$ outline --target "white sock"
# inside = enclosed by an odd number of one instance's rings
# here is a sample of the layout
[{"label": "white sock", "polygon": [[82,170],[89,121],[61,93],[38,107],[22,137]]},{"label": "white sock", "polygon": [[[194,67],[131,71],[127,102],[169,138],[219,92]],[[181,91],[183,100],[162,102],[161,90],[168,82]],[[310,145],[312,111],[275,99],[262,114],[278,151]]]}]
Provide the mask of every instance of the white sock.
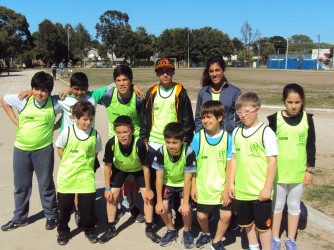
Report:
[{"label": "white sock", "polygon": [[277,242],[280,242],[280,238],[274,238],[276,237],[272,238]]},{"label": "white sock", "polygon": [[252,250],[260,250],[259,244],[255,244],[257,245],[249,245],[249,249]]}]

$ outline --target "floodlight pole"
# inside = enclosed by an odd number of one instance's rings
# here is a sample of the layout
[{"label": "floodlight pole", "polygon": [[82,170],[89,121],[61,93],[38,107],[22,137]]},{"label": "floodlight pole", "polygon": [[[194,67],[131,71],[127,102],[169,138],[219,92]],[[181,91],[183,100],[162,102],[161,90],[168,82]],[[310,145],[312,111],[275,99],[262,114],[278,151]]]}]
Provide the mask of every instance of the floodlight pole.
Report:
[{"label": "floodlight pole", "polygon": [[286,38],[287,42],[286,57],[285,68],[287,71],[288,59],[288,55],[289,41],[289,37]]},{"label": "floodlight pole", "polygon": [[188,29],[188,49],[187,47],[188,51],[187,49],[188,61],[188,69],[190,66],[190,46],[189,48],[190,40],[190,29]]}]

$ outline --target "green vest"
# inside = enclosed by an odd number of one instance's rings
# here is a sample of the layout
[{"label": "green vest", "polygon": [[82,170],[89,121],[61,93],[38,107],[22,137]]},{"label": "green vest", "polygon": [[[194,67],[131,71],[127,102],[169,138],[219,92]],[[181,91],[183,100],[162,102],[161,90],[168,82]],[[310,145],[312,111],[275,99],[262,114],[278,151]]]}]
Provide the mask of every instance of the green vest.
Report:
[{"label": "green vest", "polygon": [[135,133],[134,131],[135,136],[139,136],[140,124],[140,118],[138,112],[136,108],[136,95],[133,91],[131,98],[129,102],[125,104],[119,102],[118,97],[118,90],[116,87],[113,92],[112,101],[111,99],[110,105],[106,108],[109,120],[109,138],[116,135],[115,134],[113,123],[117,117],[121,115],[125,115],[129,116],[132,120],[134,125]]},{"label": "green vest", "polygon": [[114,155],[113,162],[115,167],[120,170],[126,172],[136,172],[142,170],[142,165],[136,149],[137,149],[136,145],[139,138],[140,137],[135,137],[131,153],[129,156],[124,156],[121,151],[118,138],[115,135],[115,142]]},{"label": "green vest", "polygon": [[222,193],[225,188],[226,178],[226,157],[228,142],[227,144],[228,136],[227,132],[223,132],[219,142],[214,145],[209,144],[206,137],[204,128],[200,132],[200,146],[197,158],[196,184],[197,196],[197,203],[202,204],[210,205],[214,205],[221,204],[220,198]]},{"label": "green vest", "polygon": [[163,132],[162,132],[167,124],[171,122],[177,122],[177,119],[175,107],[175,95],[176,89],[174,86],[170,93],[170,94],[167,98],[161,97],[160,92],[162,87],[159,87],[155,97],[153,106],[154,118],[151,131],[150,133],[149,142],[153,142],[161,144],[164,144],[164,141]]},{"label": "green vest", "polygon": [[63,156],[58,170],[57,181],[57,191],[61,193],[92,193],[96,192],[95,181],[94,167],[96,138],[97,134],[96,130],[92,129],[90,136],[86,140],[82,140],[78,139],[75,133],[74,128],[75,125],[72,125],[68,127],[69,129],[68,140],[63,152]]},{"label": "green vest", "polygon": [[304,178],[307,161],[306,145],[308,136],[308,123],[307,116],[306,112],[303,112],[303,116],[301,121],[297,126],[292,126],[285,122],[281,112],[277,112],[277,126],[276,133],[278,145],[279,154],[277,157],[277,172],[275,182],[280,183],[289,184],[296,183],[300,183],[304,181]]},{"label": "green vest", "polygon": [[181,154],[180,157],[177,162],[172,162],[170,159],[169,154],[165,145],[163,146],[164,162],[164,177],[163,184],[166,185],[174,187],[183,187],[184,183],[184,177],[186,161],[186,157],[185,152],[187,145],[184,143],[182,146]]},{"label": "green vest", "polygon": [[15,147],[25,151],[33,151],[41,149],[47,147],[53,143],[53,129],[55,121],[55,115],[52,98],[49,96],[46,101],[43,107],[40,108],[36,107],[33,97],[29,98],[26,105],[22,111],[18,114],[19,125],[16,132],[16,140],[14,144]]},{"label": "green vest", "polygon": [[242,135],[243,126],[239,126],[235,135],[234,141],[236,150],[236,163],[235,186],[235,195],[237,200],[243,200],[248,201],[253,200],[257,200],[260,192],[263,188],[265,183],[267,174],[268,164],[266,153],[263,143],[263,136],[266,125],[262,124],[255,133],[247,137]]}]

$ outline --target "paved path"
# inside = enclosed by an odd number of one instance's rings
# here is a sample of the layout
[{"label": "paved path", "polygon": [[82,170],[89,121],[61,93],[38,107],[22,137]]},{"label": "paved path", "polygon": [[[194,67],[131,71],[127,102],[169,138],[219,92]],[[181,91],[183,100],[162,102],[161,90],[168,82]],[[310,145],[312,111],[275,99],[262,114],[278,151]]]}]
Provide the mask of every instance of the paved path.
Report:
[{"label": "paved path", "polygon": [[[56,230],[48,231],[44,229],[45,221],[40,204],[37,186],[37,182],[34,176],[33,191],[30,203],[30,210],[29,225],[9,232],[4,232],[0,231],[0,250],[15,249],[31,249],[35,250],[44,249],[79,249],[83,250],[88,249],[144,249],[159,249],[159,246],[149,241],[144,235],[144,224],[135,223],[128,215],[123,216],[117,227],[119,232],[118,236],[104,245],[97,244],[93,245],[88,242],[83,233],[76,229],[74,224],[73,217],[70,223],[73,237],[67,246],[61,247],[57,245],[56,240],[57,233]],[[0,129],[1,133],[0,138],[0,192],[1,196],[0,207],[0,225],[4,224],[11,219],[14,206],[13,195],[13,182],[12,159],[13,143],[15,139],[15,126],[9,121],[1,106],[0,111]],[[307,229],[300,232],[297,242],[299,249],[330,249],[334,242],[329,234],[309,223]],[[17,93],[30,88],[30,80],[32,76],[36,71],[28,70],[21,72],[16,72],[8,76],[0,76],[0,96],[10,93]],[[103,191],[104,184],[102,167],[97,171],[96,178],[98,191],[97,196],[97,211],[100,222],[98,232],[102,233],[102,228],[105,217]],[[103,139],[103,144],[106,143],[108,136],[108,124],[105,110],[98,106],[96,122],[96,127]],[[227,233],[226,249],[231,250],[238,249],[242,249],[242,241],[239,234],[231,233]],[[318,151],[326,153],[332,151],[328,146],[322,146],[322,142],[323,138],[318,136]],[[178,241],[165,249],[184,249],[181,243],[182,233],[180,230]],[[65,88],[66,84],[59,80],[55,82],[54,94]],[[333,121],[325,115],[320,115],[321,122],[317,120],[317,124],[333,124]],[[56,176],[59,163],[58,157],[56,154],[54,176]],[[333,130],[327,130],[327,141],[329,138],[334,139]],[[268,114],[273,113],[273,110],[263,110],[262,119]],[[161,235],[165,232],[165,228],[161,228],[158,232]],[[194,226],[194,233],[198,234],[198,227]],[[59,132],[55,131],[55,139]],[[316,226],[321,228],[321,224]],[[208,245],[205,249],[210,249]],[[99,159],[103,158],[100,154]],[[315,220],[320,217],[315,217]]]}]

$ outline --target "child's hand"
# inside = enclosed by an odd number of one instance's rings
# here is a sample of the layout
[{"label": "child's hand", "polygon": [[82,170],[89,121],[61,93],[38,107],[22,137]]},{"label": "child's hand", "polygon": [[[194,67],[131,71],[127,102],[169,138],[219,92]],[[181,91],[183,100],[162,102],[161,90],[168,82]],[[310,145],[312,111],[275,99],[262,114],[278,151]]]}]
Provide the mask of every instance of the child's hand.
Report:
[{"label": "child's hand", "polygon": [[231,199],[235,199],[235,188],[234,184],[231,184],[229,190],[228,189],[229,195],[229,196]]},{"label": "child's hand", "polygon": [[153,201],[154,196],[154,192],[152,190],[148,190],[147,192],[146,190],[144,194],[143,192],[143,199],[146,204],[150,203],[149,202]]},{"label": "child's hand", "polygon": [[162,202],[158,202],[156,205],[155,209],[157,214],[160,215],[165,213],[165,209],[163,203]]},{"label": "child's hand", "polygon": [[142,99],[146,98],[145,97],[145,93],[142,91],[143,90],[136,85],[133,85],[133,89],[136,95],[137,96],[141,98]]},{"label": "child's hand", "polygon": [[178,210],[182,215],[183,216],[188,216],[190,212],[190,207],[189,203],[182,202],[182,203],[179,208]]},{"label": "child's hand", "polygon": [[26,90],[28,91],[23,91],[19,92],[18,98],[20,99],[18,100],[29,99],[32,95],[32,90]]},{"label": "child's hand", "polygon": [[108,191],[106,190],[105,189],[104,196],[107,202],[110,202],[108,203],[112,202],[113,198],[113,195],[111,190]]},{"label": "child's hand", "polygon": [[313,181],[313,174],[312,174],[308,172],[306,172],[304,178],[304,185],[311,185]]},{"label": "child's hand", "polygon": [[64,100],[65,96],[71,91],[69,90],[62,90],[64,91],[60,91],[59,94],[59,98],[62,100]]},{"label": "child's hand", "polygon": [[191,191],[191,196],[192,200],[196,202],[197,200],[197,190],[194,188],[192,188]]},{"label": "child's hand", "polygon": [[231,201],[228,190],[226,189],[225,188],[221,195],[220,200],[222,202],[222,206],[226,207],[227,206],[228,206]]},{"label": "child's hand", "polygon": [[259,194],[258,196],[258,200],[261,201],[265,201],[269,199],[270,199],[271,195],[271,189],[265,188],[263,188]]}]

